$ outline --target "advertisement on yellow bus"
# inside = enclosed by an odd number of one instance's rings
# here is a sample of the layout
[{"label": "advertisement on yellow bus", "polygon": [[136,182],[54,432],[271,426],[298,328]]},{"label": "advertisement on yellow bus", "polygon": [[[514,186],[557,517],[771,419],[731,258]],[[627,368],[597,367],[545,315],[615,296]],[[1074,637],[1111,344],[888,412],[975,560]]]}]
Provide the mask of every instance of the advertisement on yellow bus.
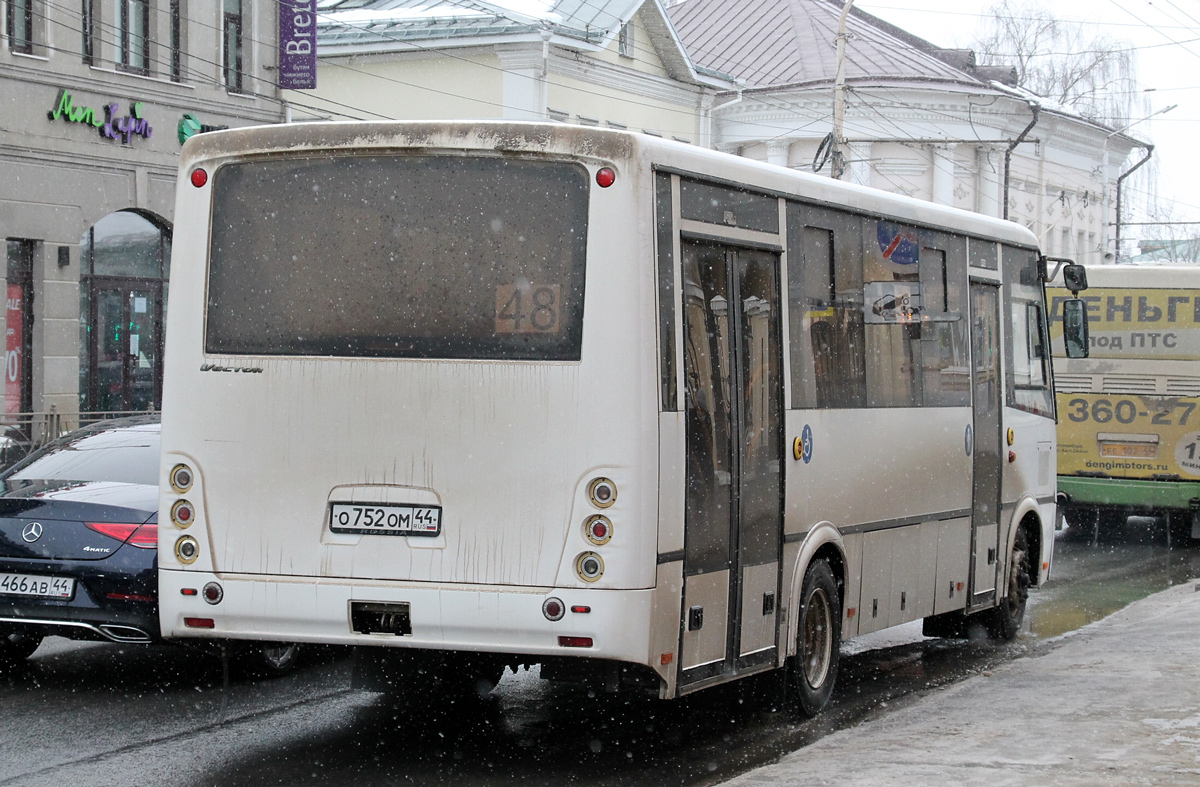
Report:
[{"label": "advertisement on yellow bus", "polygon": [[1200,266],[1114,265],[1087,268],[1089,288],[1079,293],[1087,308],[1089,332],[1089,358],[1065,359],[1062,344],[1062,302],[1071,295],[1060,284],[1048,290],[1058,418],[1057,472],[1060,507],[1068,523],[1089,527],[1103,523],[1119,526],[1130,513],[1165,517],[1200,539]]}]

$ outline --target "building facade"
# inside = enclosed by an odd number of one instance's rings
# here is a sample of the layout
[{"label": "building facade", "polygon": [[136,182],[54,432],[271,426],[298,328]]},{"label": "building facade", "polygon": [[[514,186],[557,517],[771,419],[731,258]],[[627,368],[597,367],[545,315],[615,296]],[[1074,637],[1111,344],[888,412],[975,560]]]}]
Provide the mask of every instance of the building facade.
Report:
[{"label": "building facade", "polygon": [[634,130],[707,146],[711,141],[707,110],[714,92],[734,86],[731,79],[694,65],[681,46],[659,0],[555,0],[534,16],[496,3],[459,0],[397,3],[391,0],[329,0],[320,13],[318,84],[314,91],[285,91],[294,118],[419,119],[502,119],[554,121]]},{"label": "building facade", "polygon": [[[1112,229],[1116,181],[1132,150],[1144,144],[1016,88],[1013,68],[977,66],[971,51],[944,49],[854,8],[840,27],[842,0],[685,0],[668,9],[678,34],[697,64],[736,76],[741,87],[718,96],[713,109],[715,148],[779,165],[831,174],[836,165],[827,136],[838,136],[845,180],[1019,222],[1039,236],[1044,252],[1089,263],[1113,262],[1115,252]],[[835,134],[839,36],[844,44],[840,134]]]},{"label": "building facade", "polygon": [[180,148],[187,136],[207,128],[278,122],[283,114],[275,81],[277,5],[249,0],[145,0],[53,2],[49,0],[3,0],[4,27],[0,42],[0,230],[5,240],[7,285],[5,391],[6,421],[37,421],[37,414],[56,413],[67,427],[77,422],[77,413],[154,410],[160,405],[161,352],[176,173]]}]

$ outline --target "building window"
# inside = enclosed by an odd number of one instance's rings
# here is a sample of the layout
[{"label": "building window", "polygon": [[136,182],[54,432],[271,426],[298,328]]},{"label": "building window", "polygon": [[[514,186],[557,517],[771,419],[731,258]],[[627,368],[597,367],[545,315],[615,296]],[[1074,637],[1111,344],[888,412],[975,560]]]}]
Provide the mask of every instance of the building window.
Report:
[{"label": "building window", "polygon": [[81,8],[82,58],[83,63],[90,65],[95,65],[95,44],[96,0],[82,0]]},{"label": "building window", "polygon": [[231,91],[240,92],[243,87],[243,53],[242,49],[243,29],[242,4],[241,0],[223,0],[223,61],[225,86]]},{"label": "building window", "polygon": [[9,39],[11,51],[27,54],[33,54],[33,0],[10,0],[7,4],[6,28]]},{"label": "building window", "polygon": [[31,354],[33,321],[32,304],[32,282],[33,262],[38,243],[31,240],[8,239],[7,244],[7,257],[5,330],[6,338],[4,373],[4,411],[6,415],[29,412],[32,407],[32,371],[30,362]]},{"label": "building window", "polygon": [[632,21],[622,24],[619,32],[618,45],[618,51],[621,56],[632,58],[634,57],[634,29]]},{"label": "building window", "polygon": [[184,17],[183,0],[170,0],[169,10],[170,16],[170,49],[171,53],[170,68],[170,77],[172,81],[179,82],[183,81],[183,48],[184,32],[183,21]]},{"label": "building window", "polygon": [[118,27],[119,64],[124,68],[142,74],[149,74],[149,0],[122,0],[119,4]]}]

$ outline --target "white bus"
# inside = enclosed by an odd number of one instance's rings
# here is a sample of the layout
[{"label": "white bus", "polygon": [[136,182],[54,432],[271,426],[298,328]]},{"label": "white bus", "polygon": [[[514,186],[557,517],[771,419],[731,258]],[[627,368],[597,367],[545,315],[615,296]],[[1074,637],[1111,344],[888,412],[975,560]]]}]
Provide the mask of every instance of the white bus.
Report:
[{"label": "white bus", "polygon": [[817,713],[833,689],[841,640],[924,617],[929,631],[952,632],[977,619],[1004,638],[1016,634],[1029,588],[1049,576],[1055,515],[1054,402],[1045,344],[1044,267],[1032,234],[1013,224],[638,134],[553,124],[431,122],[291,125],[199,134],[183,150],[170,290],[164,393],[160,605],[164,635],[359,645],[356,685],[408,688],[418,673],[452,683],[492,686],[506,666],[539,663],[542,677],[649,688],[666,699],[763,671],[787,668],[802,711]]},{"label": "white bus", "polygon": [[[1181,535],[1200,538],[1200,266],[1147,264],[1088,267],[1089,288],[1083,297],[1089,317],[1091,355],[1085,359],[1056,358],[1058,412],[1058,482],[1061,510],[1070,524],[1098,536],[1099,531],[1119,527],[1132,514],[1163,516]],[[1059,332],[1059,302],[1069,296],[1059,281],[1051,290],[1055,356],[1064,354]]]}]

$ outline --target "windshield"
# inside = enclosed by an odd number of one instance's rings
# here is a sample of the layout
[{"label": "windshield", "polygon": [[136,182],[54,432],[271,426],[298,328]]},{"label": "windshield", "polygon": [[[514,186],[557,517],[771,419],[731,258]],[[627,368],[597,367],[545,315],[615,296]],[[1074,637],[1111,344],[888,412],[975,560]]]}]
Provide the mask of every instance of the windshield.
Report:
[{"label": "windshield", "polygon": [[159,426],[155,424],[100,431],[49,446],[16,467],[6,480],[30,480],[103,481],[151,485],[157,485],[159,469]]},{"label": "windshield", "polygon": [[578,163],[472,157],[390,155],[278,159],[226,165],[217,172],[210,256],[205,350],[211,353],[544,360],[579,360],[581,345],[589,175]]}]

